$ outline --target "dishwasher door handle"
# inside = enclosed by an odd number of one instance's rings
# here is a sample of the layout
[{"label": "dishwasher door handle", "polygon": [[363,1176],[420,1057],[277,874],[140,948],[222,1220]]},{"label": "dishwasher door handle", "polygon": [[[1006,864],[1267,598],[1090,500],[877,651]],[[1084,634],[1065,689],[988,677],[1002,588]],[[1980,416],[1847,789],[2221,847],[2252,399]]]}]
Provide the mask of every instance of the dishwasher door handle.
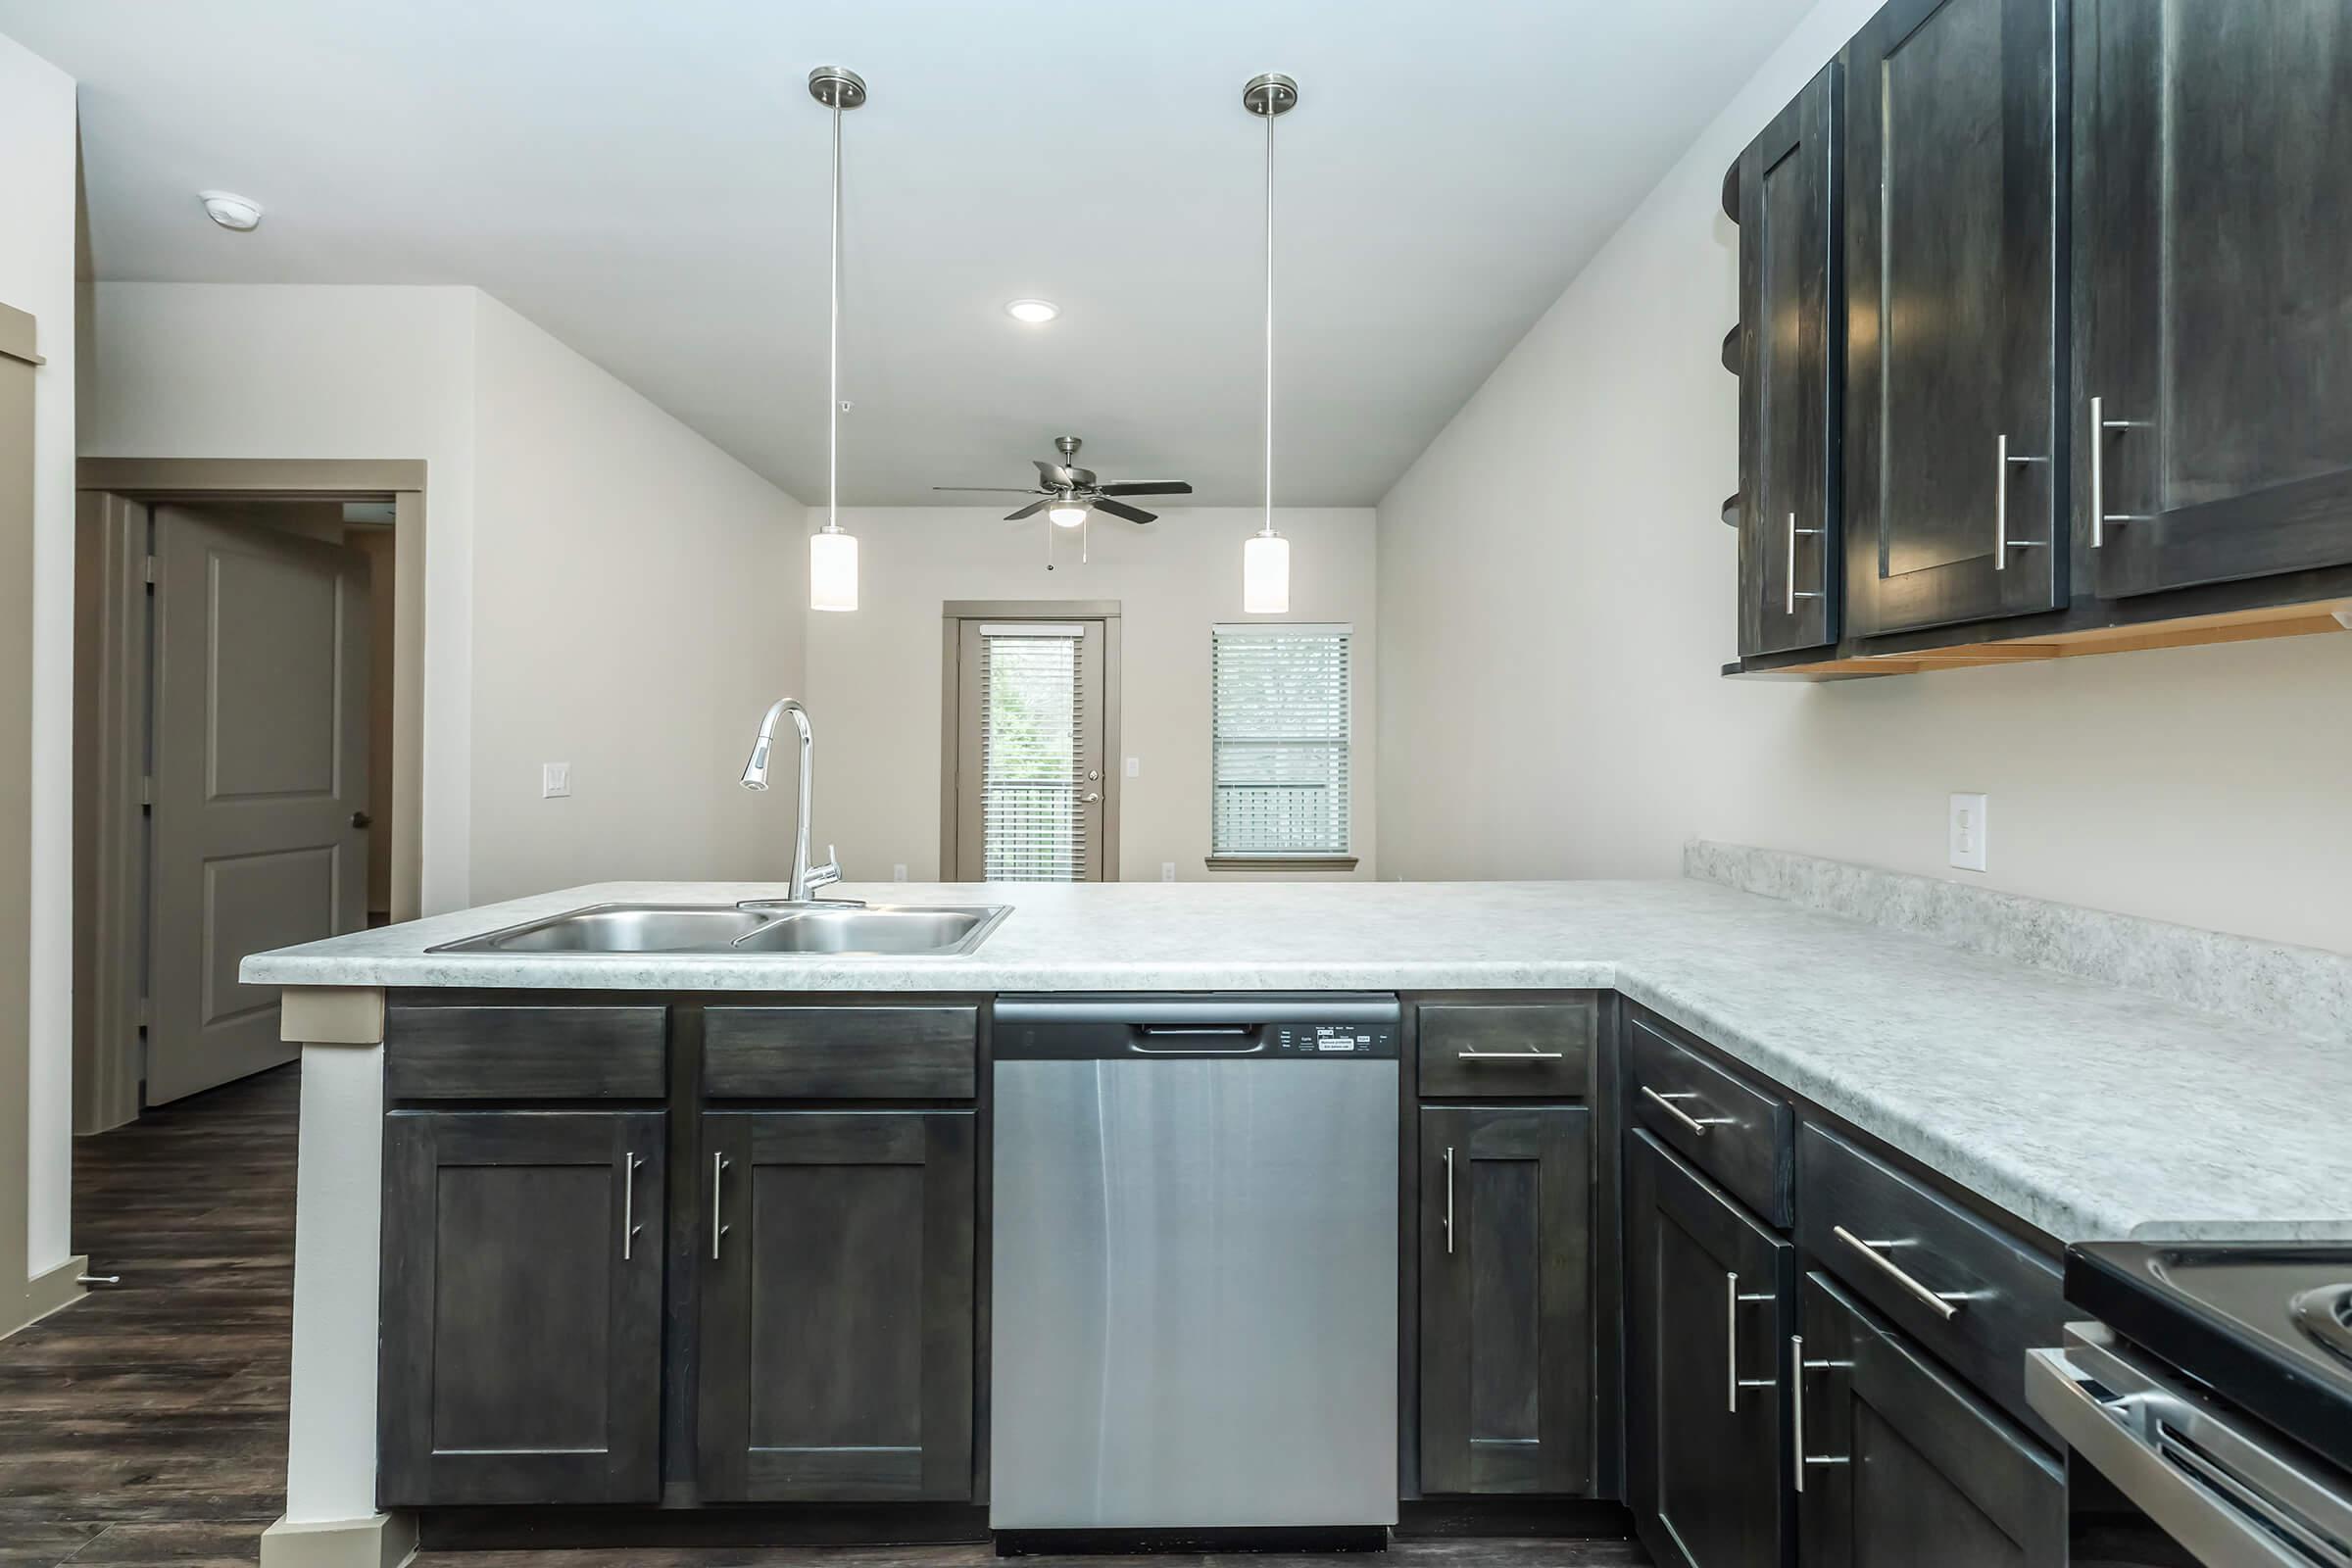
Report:
[{"label": "dishwasher door handle", "polygon": [[[1131,1049],[1142,1054],[1240,1056],[1259,1054],[1263,1049],[1259,1025],[1163,1025],[1142,1024],[1134,1026],[1137,1038]],[[1157,1041],[1200,1042],[1196,1044],[1160,1045]],[[1227,1046],[1208,1042],[1232,1042]]]}]

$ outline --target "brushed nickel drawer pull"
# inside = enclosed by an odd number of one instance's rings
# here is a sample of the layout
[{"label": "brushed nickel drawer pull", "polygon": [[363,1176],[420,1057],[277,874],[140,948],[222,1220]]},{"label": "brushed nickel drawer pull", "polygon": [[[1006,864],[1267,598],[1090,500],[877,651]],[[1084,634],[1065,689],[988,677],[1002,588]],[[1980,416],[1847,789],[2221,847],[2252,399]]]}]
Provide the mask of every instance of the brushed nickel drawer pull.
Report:
[{"label": "brushed nickel drawer pull", "polygon": [[1694,1136],[1704,1136],[1708,1127],[1732,1124],[1734,1119],[1727,1117],[1693,1117],[1675,1102],[1695,1099],[1695,1094],[1691,1092],[1661,1093],[1646,1085],[1642,1088],[1642,1095],[1658,1104]]},{"label": "brushed nickel drawer pull", "polygon": [[711,1210],[712,1231],[710,1255],[713,1262],[720,1260],[721,1239],[731,1228],[721,1222],[723,1172],[729,1165],[722,1152],[713,1152],[713,1177]]},{"label": "brushed nickel drawer pull", "polygon": [[1452,1255],[1455,1250],[1454,1200],[1454,1149],[1449,1145],[1445,1152],[1446,1180],[1444,1224],[1447,1254]]},{"label": "brushed nickel drawer pull", "polygon": [[1832,1227],[1836,1236],[1859,1252],[1891,1280],[1926,1306],[1936,1313],[1940,1320],[1948,1321],[1957,1315],[1963,1302],[1972,1298],[1966,1293],[1939,1293],[1930,1289],[1886,1257],[1881,1250],[1909,1245],[1902,1242],[1862,1240],[1840,1225]]}]

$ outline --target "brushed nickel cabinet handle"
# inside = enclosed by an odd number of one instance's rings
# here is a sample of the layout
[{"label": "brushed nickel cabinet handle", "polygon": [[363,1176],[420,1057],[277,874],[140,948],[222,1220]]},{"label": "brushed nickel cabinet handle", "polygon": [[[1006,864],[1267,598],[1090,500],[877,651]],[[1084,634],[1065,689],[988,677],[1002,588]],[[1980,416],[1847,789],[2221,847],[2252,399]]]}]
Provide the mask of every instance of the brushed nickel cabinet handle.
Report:
[{"label": "brushed nickel cabinet handle", "polygon": [[1741,1294],[1739,1289],[1739,1275],[1735,1272],[1726,1272],[1727,1412],[1737,1414],[1740,1407],[1740,1391],[1745,1388],[1770,1388],[1776,1385],[1777,1379],[1741,1379],[1739,1374],[1739,1342],[1738,1309],[1740,1304],[1776,1300],[1772,1294]]},{"label": "brushed nickel cabinet handle", "polygon": [[[1794,615],[1797,601],[1801,599],[1818,599],[1824,597],[1823,592],[1800,592],[1793,587],[1796,564],[1796,539],[1801,536],[1821,536],[1826,530],[1819,528],[1799,528],[1796,523],[1796,513],[1789,512],[1788,523],[1787,564],[1785,578],[1785,613]],[[1826,558],[1822,566],[1825,584],[1828,570]]]},{"label": "brushed nickel cabinet handle", "polygon": [[624,1152],[623,1182],[624,1206],[622,1230],[623,1244],[622,1256],[624,1261],[632,1260],[633,1243],[641,1228],[635,1224],[633,1217],[633,1202],[636,1174],[643,1162],[631,1152]]},{"label": "brushed nickel cabinet handle", "polygon": [[723,1172],[730,1164],[720,1152],[713,1152],[713,1176],[711,1205],[711,1261],[719,1261],[721,1250],[721,1239],[730,1228],[721,1222]]},{"label": "brushed nickel cabinet handle", "polygon": [[2049,462],[2046,456],[2012,455],[2009,450],[2009,436],[2002,432],[1997,441],[1996,530],[1996,570],[2005,570],[2008,551],[2015,549],[2041,548],[2045,541],[2010,539],[2007,525],[2007,497],[2010,467],[2015,465],[2026,465]]},{"label": "brushed nickel cabinet handle", "polygon": [[1447,1255],[1453,1255],[1455,1249],[1454,1197],[1454,1149],[1449,1146],[1445,1152],[1446,1175],[1444,1224]]},{"label": "brushed nickel cabinet handle", "polygon": [[1850,1464],[1850,1456],[1807,1455],[1805,1451],[1804,1385],[1806,1371],[1851,1368],[1851,1360],[1821,1359],[1807,1361],[1803,1354],[1802,1335],[1792,1335],[1789,1339],[1793,1373],[1791,1395],[1792,1436],[1792,1490],[1799,1494],[1804,1492],[1806,1467],[1816,1465],[1833,1466]]},{"label": "brushed nickel cabinet handle", "polygon": [[2152,421],[2105,418],[2103,396],[2094,395],[2090,400],[2091,450],[2090,455],[2090,510],[2093,525],[2092,548],[2102,548],[2104,529],[2107,524],[2151,521],[2151,514],[2108,514],[2105,509],[2104,468],[2104,451],[2107,431],[2152,428]]},{"label": "brushed nickel cabinet handle", "polygon": [[1693,1118],[1675,1102],[1696,1098],[1692,1092],[1661,1093],[1648,1086],[1642,1086],[1642,1095],[1659,1105],[1695,1136],[1704,1136],[1710,1126],[1731,1124],[1734,1118],[1722,1117]]},{"label": "brushed nickel cabinet handle", "polygon": [[1958,1314],[1961,1304],[1971,1298],[1967,1293],[1938,1293],[1923,1284],[1886,1256],[1882,1250],[1900,1247],[1909,1244],[1893,1241],[1864,1241],[1840,1225],[1833,1227],[1834,1234],[1871,1262],[1885,1275],[1927,1307],[1936,1312],[1940,1320],[1948,1321]]}]

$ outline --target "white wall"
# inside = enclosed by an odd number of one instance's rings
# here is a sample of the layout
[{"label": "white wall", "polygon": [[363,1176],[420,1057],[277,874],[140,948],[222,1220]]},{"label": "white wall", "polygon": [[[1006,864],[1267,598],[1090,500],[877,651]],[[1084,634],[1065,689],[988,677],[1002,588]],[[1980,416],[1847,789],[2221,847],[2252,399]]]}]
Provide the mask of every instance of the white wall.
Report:
[{"label": "white wall", "polygon": [[[475,294],[471,903],[481,903],[603,877],[752,879],[786,873],[794,800],[792,783],[760,797],[736,783],[764,706],[801,686],[806,557],[800,505],[502,303]],[[542,762],[570,763],[570,797],[541,799]]]},{"label": "white wall", "polygon": [[421,903],[425,913],[468,905],[474,495],[473,343],[476,290],[455,287],[164,284],[102,282],[94,290],[90,328],[95,360],[83,404],[82,455],[118,457],[420,460],[427,464]]},{"label": "white wall", "polygon": [[[27,1214],[26,1272],[36,1275],[67,1260],[71,1199],[71,1116],[73,586],[74,543],[74,389],[75,109],[74,80],[9,39],[0,36],[0,302],[35,316],[44,365],[35,373],[34,523],[30,795],[32,818],[28,1007],[28,1074],[21,1103],[14,1087],[0,1084],[0,1114],[24,1114],[28,1119],[27,1164],[23,1183]],[[18,1190],[18,1172],[0,1173],[0,1195]],[[0,1281],[0,1294],[13,1293],[16,1283]]]},{"label": "white wall", "polygon": [[[1056,540],[1058,570],[1045,571],[1044,519],[1005,523],[1003,508],[843,509],[842,525],[860,538],[859,612],[808,615],[807,698],[816,735],[813,838],[837,844],[851,878],[887,880],[899,862],[918,881],[939,875],[944,601],[1118,599],[1123,618],[1123,754],[1141,759],[1141,777],[1121,780],[1121,873],[1128,880],[1150,880],[1170,860],[1182,879],[1204,878],[1209,832],[1209,627],[1245,618],[1240,602],[1242,547],[1263,515],[1248,509],[1172,510],[1149,529],[1113,522],[1093,526],[1090,564],[1078,565],[1074,537]],[[1354,707],[1356,764],[1351,825],[1362,878],[1374,875],[1376,710],[1374,519],[1368,509],[1283,509],[1276,523],[1292,544],[1292,612],[1283,619],[1352,623],[1356,632]]]},{"label": "white wall", "polygon": [[[1735,655],[1736,538],[1717,518],[1721,498],[1738,488],[1736,384],[1716,356],[1737,312],[1735,231],[1719,211],[1720,176],[1740,148],[1875,10],[1876,0],[1825,0],[1712,125],[1386,498],[1380,509],[1383,870],[1414,877],[1676,875],[1681,842],[1703,835],[1948,876],[1943,822],[1949,791],[1988,791],[1992,887],[2337,951],[2352,951],[2352,834],[2343,817],[2352,764],[2352,635],[2170,651],[1813,686],[1722,681],[1714,672]],[[1476,759],[1475,769],[1431,767],[1431,757]]]}]

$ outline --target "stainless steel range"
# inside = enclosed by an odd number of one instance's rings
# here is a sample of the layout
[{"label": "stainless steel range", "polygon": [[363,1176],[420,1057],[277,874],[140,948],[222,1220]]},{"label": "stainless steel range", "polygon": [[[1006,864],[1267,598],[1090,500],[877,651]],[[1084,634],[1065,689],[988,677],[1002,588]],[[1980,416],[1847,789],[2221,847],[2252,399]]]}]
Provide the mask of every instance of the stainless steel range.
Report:
[{"label": "stainless steel range", "polygon": [[2352,1568],[2352,1245],[2321,1244],[2156,1246],[2113,1243],[2078,1245],[2066,1255],[2065,1298],[2098,1321],[2070,1325],[2063,1348],[2031,1351],[2029,1397],[2071,1446],[2070,1486],[2079,1544],[2075,1561],[2172,1562],[2187,1559],[2217,1568]]}]

